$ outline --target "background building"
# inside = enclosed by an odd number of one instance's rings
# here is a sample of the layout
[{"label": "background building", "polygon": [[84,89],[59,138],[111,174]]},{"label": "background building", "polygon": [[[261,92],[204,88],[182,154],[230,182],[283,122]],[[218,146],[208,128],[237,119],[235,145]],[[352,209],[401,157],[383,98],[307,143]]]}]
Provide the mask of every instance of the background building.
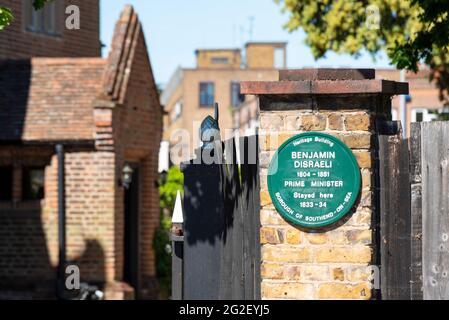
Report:
[{"label": "background building", "polygon": [[200,122],[208,115],[213,115],[214,102],[218,102],[220,113],[219,123],[223,139],[226,129],[232,131],[234,127],[234,111],[244,104],[255,101],[254,97],[246,97],[240,94],[240,82],[252,80],[277,80],[277,69],[286,68],[286,42],[251,42],[246,44],[244,57],[240,49],[200,49],[196,50],[197,67],[192,69],[178,68],[169,81],[161,97],[161,102],[165,109],[163,141],[168,141],[171,145],[177,142],[179,137],[175,137],[181,128],[187,131],[190,137],[189,143],[184,144],[185,150],[191,150],[199,146],[198,141],[199,134],[198,130]]},{"label": "background building", "polygon": [[[409,83],[409,95],[405,96],[406,108],[406,118],[405,132],[408,137],[410,133],[410,123],[415,122],[438,120],[445,120],[449,119],[449,111],[439,99],[439,92],[435,84],[429,81],[430,71],[423,67],[416,73],[406,72],[404,81]],[[239,131],[240,135],[250,135],[255,133],[254,128],[258,126],[258,106],[256,100],[251,100],[242,104],[237,108],[234,109],[234,128]],[[376,78],[389,80],[400,81],[400,71],[395,69],[376,69]],[[392,120],[401,120],[400,100],[401,96],[396,96],[392,98]]]},{"label": "background building", "polygon": [[[0,48],[11,59],[0,59],[0,298],[54,298],[56,271],[58,263],[58,169],[55,145],[63,145],[65,150],[65,187],[67,264],[78,265],[82,282],[98,285],[106,294],[106,299],[153,298],[157,296],[155,257],[153,246],[154,233],[159,224],[159,206],[157,157],[162,131],[162,112],[143,33],[140,22],[132,7],[125,7],[116,26],[108,59],[97,57],[99,50],[98,27],[92,28],[78,48],[67,49],[72,40],[70,32],[61,32],[59,47],[43,49],[48,41],[47,36],[33,35],[20,28],[24,18],[24,14],[18,14],[10,32],[23,31],[25,44],[14,44],[8,30],[0,32]],[[39,49],[38,55],[63,56],[68,49],[74,57],[35,58],[33,48],[26,52],[30,37]],[[98,25],[98,12],[88,21],[90,7],[81,6],[84,25]],[[25,49],[18,60],[13,49],[10,54],[3,49],[16,45]],[[98,8],[98,1],[82,1],[94,8]]]},{"label": "background building", "polygon": [[[251,42],[245,45],[245,50],[235,49],[199,49],[195,51],[197,64],[196,68],[178,68],[169,81],[161,97],[161,103],[164,107],[165,114],[164,121],[164,131],[161,152],[161,170],[166,170],[168,159],[167,155],[169,147],[175,144],[182,147],[183,155],[191,155],[194,148],[199,147],[199,126],[202,120],[208,115],[212,115],[214,102],[218,102],[220,113],[219,125],[221,130],[222,138],[225,138],[225,131],[230,130],[241,135],[250,135],[255,133],[259,123],[259,108],[254,97],[241,95],[239,85],[241,81],[255,80],[264,81],[274,81],[278,79],[278,69],[286,69],[286,43],[280,42]],[[434,84],[429,82],[429,70],[424,69],[415,74],[407,71],[405,79],[410,85],[410,94],[406,98],[406,133],[409,134],[410,122],[421,121],[429,121],[442,116],[443,105],[438,98],[438,91]],[[400,81],[400,71],[393,69],[379,69],[375,71],[378,78]],[[400,120],[400,97],[393,97],[392,114],[394,120]]]}]

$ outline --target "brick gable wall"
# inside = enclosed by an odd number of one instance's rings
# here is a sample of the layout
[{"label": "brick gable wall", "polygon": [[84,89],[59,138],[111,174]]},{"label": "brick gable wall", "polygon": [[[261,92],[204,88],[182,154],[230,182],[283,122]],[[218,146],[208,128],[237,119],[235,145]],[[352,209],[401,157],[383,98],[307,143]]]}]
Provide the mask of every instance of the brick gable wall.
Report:
[{"label": "brick gable wall", "polygon": [[121,109],[118,115],[117,141],[121,141],[122,148],[119,152],[119,157],[124,161],[139,163],[141,171],[141,247],[141,280],[143,295],[151,297],[151,288],[154,284],[156,272],[155,267],[155,257],[153,247],[154,232],[159,223],[159,194],[157,186],[158,174],[158,154],[162,133],[162,113],[152,73],[144,71],[151,69],[142,30],[140,30],[133,60],[125,102],[126,108]]}]

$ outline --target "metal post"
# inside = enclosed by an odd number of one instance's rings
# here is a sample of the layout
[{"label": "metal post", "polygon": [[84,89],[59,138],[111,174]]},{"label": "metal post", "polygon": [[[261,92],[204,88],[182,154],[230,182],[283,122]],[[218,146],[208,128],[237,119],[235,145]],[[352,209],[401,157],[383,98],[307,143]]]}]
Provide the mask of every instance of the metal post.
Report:
[{"label": "metal post", "polygon": [[171,241],[172,239],[172,300],[183,300],[183,247],[184,243],[183,228],[183,215],[181,201],[181,196],[179,191],[178,191],[172,218]]},{"label": "metal post", "polygon": [[58,162],[58,235],[59,255],[59,259],[57,273],[57,294],[58,298],[63,299],[64,297],[65,263],[66,263],[66,236],[65,193],[65,187],[64,148],[62,144],[56,145],[56,150]]},{"label": "metal post", "polygon": [[[171,238],[172,242],[172,291],[171,295],[173,300],[183,300],[183,246],[184,238],[182,234],[182,229],[178,229],[178,228],[174,226],[172,230]],[[174,229],[177,229],[180,233],[179,235],[175,234]]]}]

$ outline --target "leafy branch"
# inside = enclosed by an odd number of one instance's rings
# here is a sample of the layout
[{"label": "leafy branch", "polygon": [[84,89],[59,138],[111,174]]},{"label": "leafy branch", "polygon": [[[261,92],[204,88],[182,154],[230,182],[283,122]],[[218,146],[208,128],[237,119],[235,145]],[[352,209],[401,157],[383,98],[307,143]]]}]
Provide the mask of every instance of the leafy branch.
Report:
[{"label": "leafy branch", "polygon": [[14,19],[12,12],[9,8],[4,7],[0,6],[0,30],[2,30],[11,23]]},{"label": "leafy branch", "polygon": [[34,6],[35,10],[39,10],[43,8],[47,2],[51,1],[53,0],[34,0],[33,3],[33,8]]},{"label": "leafy branch", "polygon": [[[2,6],[0,6],[0,31],[4,29],[8,26],[14,21],[14,17],[13,12],[9,8]],[[39,10],[43,8],[47,2],[54,1],[52,0],[34,0],[33,2],[33,6],[35,10]]]},{"label": "leafy branch", "polygon": [[[273,0],[282,6],[282,11],[288,14],[288,20],[284,27],[291,32],[301,28],[306,34],[305,43],[310,47],[315,59],[323,58],[330,51],[349,54],[357,58],[363,51],[370,53],[374,59],[380,51],[386,52],[391,62],[399,69],[406,69],[417,72],[420,64],[426,64],[431,70],[430,80],[434,80],[440,91],[440,99],[449,105],[449,11],[448,0],[277,0]],[[374,27],[369,23],[370,19],[375,22]]]}]

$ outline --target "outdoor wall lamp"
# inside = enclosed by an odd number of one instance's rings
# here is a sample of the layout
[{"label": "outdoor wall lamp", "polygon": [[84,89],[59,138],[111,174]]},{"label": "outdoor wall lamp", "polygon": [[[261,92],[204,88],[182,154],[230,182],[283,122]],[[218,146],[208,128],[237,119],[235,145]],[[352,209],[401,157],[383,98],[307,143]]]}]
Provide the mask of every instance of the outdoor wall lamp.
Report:
[{"label": "outdoor wall lamp", "polygon": [[132,181],[133,168],[128,164],[125,164],[125,165],[122,170],[122,186],[127,189],[129,188]]}]

